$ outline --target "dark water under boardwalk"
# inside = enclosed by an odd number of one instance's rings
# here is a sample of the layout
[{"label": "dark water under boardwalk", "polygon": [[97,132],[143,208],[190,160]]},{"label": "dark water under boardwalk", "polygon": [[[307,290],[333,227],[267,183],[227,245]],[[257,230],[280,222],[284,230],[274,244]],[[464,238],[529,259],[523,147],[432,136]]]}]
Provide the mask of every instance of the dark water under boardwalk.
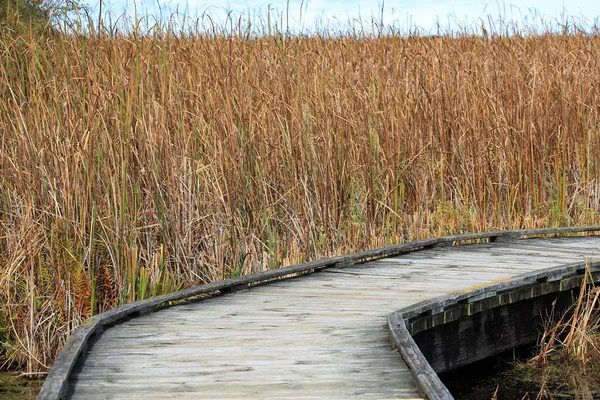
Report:
[{"label": "dark water under boardwalk", "polygon": [[535,399],[540,389],[540,385],[535,382],[524,382],[515,376],[519,371],[515,363],[524,361],[535,354],[535,343],[527,346],[476,362],[455,370],[440,374],[440,378],[457,400],[481,400],[495,398],[499,400],[508,400]]},{"label": "dark water under boardwalk", "polygon": [[[557,347],[547,356],[545,365],[541,366],[533,359],[539,354],[539,350],[534,343],[469,365],[440,375],[440,378],[457,400],[478,400],[487,399],[508,400],[535,399],[539,398],[548,399],[561,399],[600,398],[600,352],[594,349],[588,349],[589,363],[584,367],[579,360],[572,357],[562,347]],[[591,336],[600,335],[600,331]]]}]

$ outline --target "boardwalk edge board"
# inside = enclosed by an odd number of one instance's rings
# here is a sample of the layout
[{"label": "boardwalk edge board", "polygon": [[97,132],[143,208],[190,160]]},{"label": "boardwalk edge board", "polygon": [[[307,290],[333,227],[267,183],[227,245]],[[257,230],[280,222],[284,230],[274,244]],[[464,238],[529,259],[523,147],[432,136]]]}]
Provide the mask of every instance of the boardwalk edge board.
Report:
[{"label": "boardwalk edge board", "polygon": [[[45,380],[37,399],[42,400],[56,400],[64,398],[67,392],[69,377],[78,359],[85,351],[91,339],[101,334],[105,326],[109,326],[139,315],[148,314],[161,307],[176,302],[214,294],[224,294],[239,290],[247,289],[253,286],[313,273],[328,268],[341,268],[373,260],[432,248],[466,244],[481,241],[486,242],[509,241],[532,237],[561,236],[583,233],[600,232],[600,226],[584,226],[580,227],[551,228],[523,230],[500,231],[448,236],[420,240],[362,252],[312,261],[300,264],[206,284],[127,304],[92,317],[83,322],[71,335],[56,359]],[[420,307],[428,307],[425,301]]]},{"label": "boardwalk edge board", "polygon": [[[502,306],[538,296],[579,287],[583,282],[592,283],[600,281],[600,258],[583,262],[573,263],[519,275],[512,279],[472,290],[462,291],[422,302],[388,314],[388,324],[389,336],[393,346],[400,354],[409,368],[417,386],[429,400],[449,400],[454,398],[442,382],[423,354],[413,338],[417,332],[490,309],[497,306]],[[423,326],[422,321],[413,322],[421,316],[427,320]],[[470,312],[456,310],[456,306],[462,306]]]},{"label": "boardwalk edge board", "polygon": [[402,314],[397,311],[388,315],[388,327],[390,334],[390,339],[394,347],[400,354],[409,368],[415,382],[419,390],[430,400],[448,400],[453,398],[449,391],[439,378],[424,356],[408,331],[405,324]]}]

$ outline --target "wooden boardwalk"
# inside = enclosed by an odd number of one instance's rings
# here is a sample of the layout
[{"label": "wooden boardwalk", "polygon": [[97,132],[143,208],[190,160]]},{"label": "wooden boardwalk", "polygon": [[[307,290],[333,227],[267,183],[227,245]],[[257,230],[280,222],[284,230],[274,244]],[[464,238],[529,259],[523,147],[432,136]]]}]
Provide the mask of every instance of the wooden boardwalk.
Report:
[{"label": "wooden boardwalk", "polygon": [[[386,317],[391,312],[430,299],[544,269],[600,257],[600,236],[573,237],[538,238],[434,248],[417,251],[420,247],[452,244],[455,237],[436,239],[355,255],[354,260],[408,251],[407,253],[354,265],[343,257],[310,264],[317,273],[284,280],[165,309],[102,328],[103,324],[145,309],[141,306],[131,305],[84,324],[73,336],[57,360],[40,394],[40,399],[61,398],[68,380],[68,397],[75,399],[258,398],[309,398],[414,399],[423,397],[413,382],[411,373],[401,357],[391,349]],[[211,283],[219,291],[231,286]],[[234,282],[247,282],[242,277]]]},{"label": "wooden boardwalk", "polygon": [[527,239],[518,241],[478,244],[430,249],[343,268],[330,268],[316,274],[278,282],[163,310],[116,325],[103,332],[76,367],[69,382],[72,399],[206,398],[348,398],[405,399],[422,397],[412,381],[410,372],[399,355],[391,350],[386,323],[387,313],[424,300],[533,271],[600,256],[600,237],[582,237]]}]

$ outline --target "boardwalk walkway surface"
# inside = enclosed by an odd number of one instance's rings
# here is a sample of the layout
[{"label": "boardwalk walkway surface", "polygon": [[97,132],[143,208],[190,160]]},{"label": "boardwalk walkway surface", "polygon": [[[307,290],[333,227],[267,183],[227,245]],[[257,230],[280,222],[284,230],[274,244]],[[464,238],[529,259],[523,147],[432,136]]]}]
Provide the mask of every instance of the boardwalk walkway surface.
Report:
[{"label": "boardwalk walkway surface", "polygon": [[166,309],[118,324],[105,330],[80,360],[70,377],[69,392],[72,399],[203,398],[209,399],[288,398],[317,398],[406,399],[422,397],[412,380],[410,372],[400,356],[390,346],[386,324],[386,314],[417,302],[541,269],[600,257],[600,236],[545,238],[434,248],[342,268],[329,268],[315,274],[277,282],[230,294]]}]

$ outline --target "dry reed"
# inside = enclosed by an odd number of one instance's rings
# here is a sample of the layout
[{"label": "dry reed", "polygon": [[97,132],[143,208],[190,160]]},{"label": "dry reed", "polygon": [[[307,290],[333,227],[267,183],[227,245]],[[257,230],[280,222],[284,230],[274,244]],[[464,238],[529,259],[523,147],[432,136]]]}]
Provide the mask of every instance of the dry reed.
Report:
[{"label": "dry reed", "polygon": [[0,336],[3,367],[19,367],[30,373],[46,371],[71,331],[88,316],[131,301],[193,285],[317,258],[430,236],[497,229],[600,223],[599,119],[600,37],[580,32],[540,35],[415,37],[389,34],[378,37],[350,34],[305,36],[232,34],[195,32],[184,36],[158,29],[145,33],[104,28],[86,35],[3,35],[0,39],[0,259]]},{"label": "dry reed", "polygon": [[600,391],[600,287],[596,287],[591,272],[587,269],[578,294],[572,306],[561,315],[556,316],[553,309],[548,319],[539,344],[538,354],[527,363],[519,364],[521,375],[534,377],[534,381],[540,381],[540,389],[537,395],[538,399],[565,397],[590,400],[597,397]]}]

